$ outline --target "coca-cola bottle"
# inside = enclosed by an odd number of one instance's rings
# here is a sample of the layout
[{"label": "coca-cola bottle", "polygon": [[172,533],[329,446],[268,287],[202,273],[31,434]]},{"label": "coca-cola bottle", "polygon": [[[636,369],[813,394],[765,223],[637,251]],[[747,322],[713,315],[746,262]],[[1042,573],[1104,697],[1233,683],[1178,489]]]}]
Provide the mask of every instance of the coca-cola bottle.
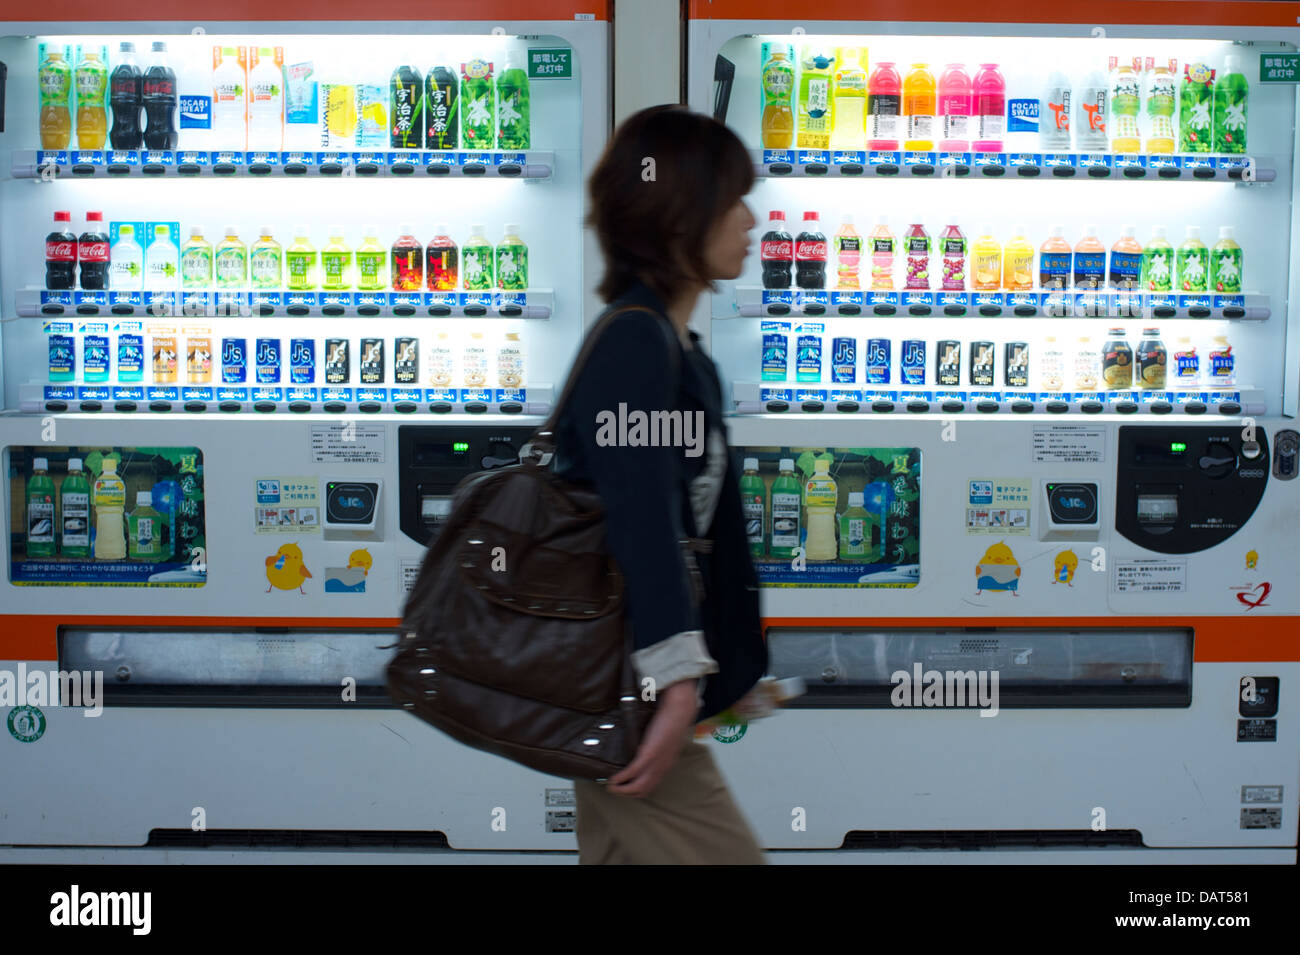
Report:
[{"label": "coca-cola bottle", "polygon": [[86,229],[77,241],[77,256],[80,267],[80,287],[84,290],[104,290],[108,288],[109,282],[110,251],[108,234],[104,231],[102,212],[89,210],[86,214]]},{"label": "coca-cola bottle", "polygon": [[175,113],[178,103],[175,73],[166,62],[166,43],[155,40],[152,44],[152,62],[142,79],[142,95],[146,119],[146,124],[143,136],[145,148],[151,150],[175,150],[177,143],[177,131],[175,127]]},{"label": "coca-cola bottle", "polygon": [[114,150],[136,150],[141,148],[143,133],[140,120],[140,112],[143,104],[142,95],[142,76],[135,60],[134,43],[123,41],[120,45],[119,64],[113,71],[110,78],[110,104],[112,112],[112,125],[110,131],[110,143]]},{"label": "coca-cola bottle", "polygon": [[788,289],[791,285],[795,254],[794,240],[790,233],[786,231],[785,214],[781,211],[771,211],[768,230],[762,237],[760,248],[760,256],[762,267],[762,284],[765,289]]},{"label": "coca-cola bottle", "polygon": [[45,245],[46,271],[46,288],[52,290],[63,290],[75,288],[77,252],[77,238],[70,228],[70,211],[55,211],[54,216],[54,230],[47,235]]},{"label": "coca-cola bottle", "polygon": [[819,214],[813,210],[804,213],[803,229],[795,239],[796,284],[800,289],[824,289],[826,282],[826,268],[828,256],[828,246],[826,236],[821,230]]}]

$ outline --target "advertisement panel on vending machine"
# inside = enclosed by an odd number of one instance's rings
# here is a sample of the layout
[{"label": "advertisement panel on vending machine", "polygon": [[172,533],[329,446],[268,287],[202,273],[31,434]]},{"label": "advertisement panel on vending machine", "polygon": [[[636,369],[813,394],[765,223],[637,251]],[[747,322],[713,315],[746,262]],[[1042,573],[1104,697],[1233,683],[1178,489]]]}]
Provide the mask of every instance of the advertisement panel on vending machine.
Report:
[{"label": "advertisement panel on vending machine", "polygon": [[[424,4],[403,0],[202,4],[177,0],[162,19],[116,19],[107,7],[77,0],[0,24],[0,58],[8,67],[0,178],[0,336],[5,557],[0,605],[0,686],[19,673],[55,674],[50,692],[6,700],[6,804],[0,826],[5,861],[202,859],[208,847],[281,849],[361,843],[381,831],[393,848],[574,849],[571,797],[551,816],[537,803],[554,781],[468,748],[393,708],[384,681],[404,598],[463,477],[516,462],[521,444],[543,419],[598,303],[592,292],[596,247],[583,232],[584,184],[609,131],[609,5],[549,0]],[[502,838],[481,824],[483,806],[503,804],[535,820]],[[103,685],[97,714],[60,693],[59,671]],[[198,792],[207,825],[191,827]]]},{"label": "advertisement panel on vending machine", "polygon": [[[804,678],[809,691],[778,719],[715,731],[720,760],[765,846],[830,858],[922,859],[919,850],[984,848],[1015,862],[1098,860],[1293,863],[1300,761],[1288,740],[1300,723],[1300,701],[1284,689],[1300,678],[1299,599],[1293,588],[1300,342],[1295,311],[1297,4],[1147,2],[923,4],[716,0],[688,4],[688,102],[726,122],[750,148],[758,180],[749,198],[760,254],[735,282],[722,282],[696,316],[731,393],[731,441],[746,464],[744,494],[774,676]],[[791,826],[791,807],[803,807],[806,826]]]}]

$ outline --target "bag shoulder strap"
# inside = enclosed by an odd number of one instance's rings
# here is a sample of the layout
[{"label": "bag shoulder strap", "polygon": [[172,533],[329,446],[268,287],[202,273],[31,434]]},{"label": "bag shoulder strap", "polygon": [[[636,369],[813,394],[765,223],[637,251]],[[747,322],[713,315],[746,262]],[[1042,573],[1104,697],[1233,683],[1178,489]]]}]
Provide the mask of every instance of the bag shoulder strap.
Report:
[{"label": "bag shoulder strap", "polygon": [[631,305],[621,307],[608,312],[597,321],[586,337],[575,358],[564,386],[548,417],[523,447],[520,454],[521,459],[535,455],[540,458],[539,462],[543,467],[552,459],[555,448],[555,433],[564,410],[570,399],[582,372],[599,339],[618,316],[634,311],[650,311],[660,319],[673,368],[674,395],[677,391],[680,372],[680,344],[673,332],[670,319],[644,305]]}]

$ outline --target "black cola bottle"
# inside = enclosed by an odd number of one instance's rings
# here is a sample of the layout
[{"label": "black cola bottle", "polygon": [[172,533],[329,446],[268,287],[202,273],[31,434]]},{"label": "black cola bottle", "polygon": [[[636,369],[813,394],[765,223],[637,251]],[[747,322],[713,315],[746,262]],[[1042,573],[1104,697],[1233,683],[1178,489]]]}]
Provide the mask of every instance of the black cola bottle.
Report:
[{"label": "black cola bottle", "polygon": [[821,228],[819,213],[812,211],[804,213],[803,229],[795,239],[796,283],[800,289],[818,290],[826,288],[826,271],[828,256],[828,245],[826,237]]},{"label": "black cola bottle", "polygon": [[142,94],[146,123],[143,137],[145,148],[151,150],[175,150],[178,138],[175,122],[175,116],[178,104],[176,77],[174,72],[167,63],[166,43],[156,40],[152,45],[152,61],[142,80]]},{"label": "black cola bottle", "polygon": [[795,257],[794,239],[786,229],[784,211],[771,211],[768,230],[762,237],[760,245],[760,256],[762,267],[762,284],[765,289],[787,289],[791,287],[793,266]]},{"label": "black cola bottle", "polygon": [[455,72],[444,66],[437,66],[429,71],[427,76],[424,109],[427,129],[425,143],[427,149],[457,149],[459,140],[459,107],[458,96],[459,78]]},{"label": "black cola bottle", "polygon": [[419,149],[423,147],[424,123],[423,81],[419,71],[407,64],[394,69],[390,83],[390,146],[396,149]]},{"label": "black cola bottle", "polygon": [[77,236],[71,231],[69,211],[55,211],[54,216],[54,230],[46,236],[45,244],[46,276],[46,288],[52,290],[67,290],[75,287],[77,256]]},{"label": "black cola bottle", "polygon": [[136,62],[134,43],[123,41],[120,45],[119,63],[112,72],[110,78],[110,105],[112,113],[112,123],[110,131],[110,145],[115,150],[140,150],[143,140],[143,130],[141,125],[142,93],[142,75]]},{"label": "black cola bottle", "polygon": [[110,247],[108,234],[104,231],[102,211],[87,211],[85,231],[79,236],[77,244],[77,256],[80,272],[80,287],[85,290],[107,290],[109,285]]}]

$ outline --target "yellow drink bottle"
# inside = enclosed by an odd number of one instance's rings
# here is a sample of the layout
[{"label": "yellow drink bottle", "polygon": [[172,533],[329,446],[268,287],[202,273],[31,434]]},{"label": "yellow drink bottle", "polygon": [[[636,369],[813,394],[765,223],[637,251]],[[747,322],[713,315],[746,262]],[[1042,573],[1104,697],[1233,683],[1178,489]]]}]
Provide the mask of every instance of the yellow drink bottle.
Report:
[{"label": "yellow drink bottle", "polygon": [[1003,287],[1009,291],[1031,291],[1034,285],[1033,271],[1035,248],[1025,234],[1026,228],[1022,225],[1015,225],[1012,237],[1005,248],[1004,254]]},{"label": "yellow drink bottle", "polygon": [[99,560],[118,560],[126,557],[126,545],[124,529],[125,484],[117,474],[117,460],[106,457],[103,461],[103,471],[94,484],[93,495],[95,510],[95,528],[94,559]]},{"label": "yellow drink bottle", "polygon": [[817,459],[814,465],[814,475],[805,483],[806,533],[806,559],[813,561],[834,561],[838,555],[836,541],[836,508],[838,500],[838,490],[835,480],[829,473],[830,462],[824,459]]},{"label": "yellow drink bottle", "polygon": [[981,234],[972,245],[971,253],[972,289],[978,291],[999,291],[1002,277],[1002,250],[996,238],[992,233],[992,226],[986,224],[981,229]]}]

